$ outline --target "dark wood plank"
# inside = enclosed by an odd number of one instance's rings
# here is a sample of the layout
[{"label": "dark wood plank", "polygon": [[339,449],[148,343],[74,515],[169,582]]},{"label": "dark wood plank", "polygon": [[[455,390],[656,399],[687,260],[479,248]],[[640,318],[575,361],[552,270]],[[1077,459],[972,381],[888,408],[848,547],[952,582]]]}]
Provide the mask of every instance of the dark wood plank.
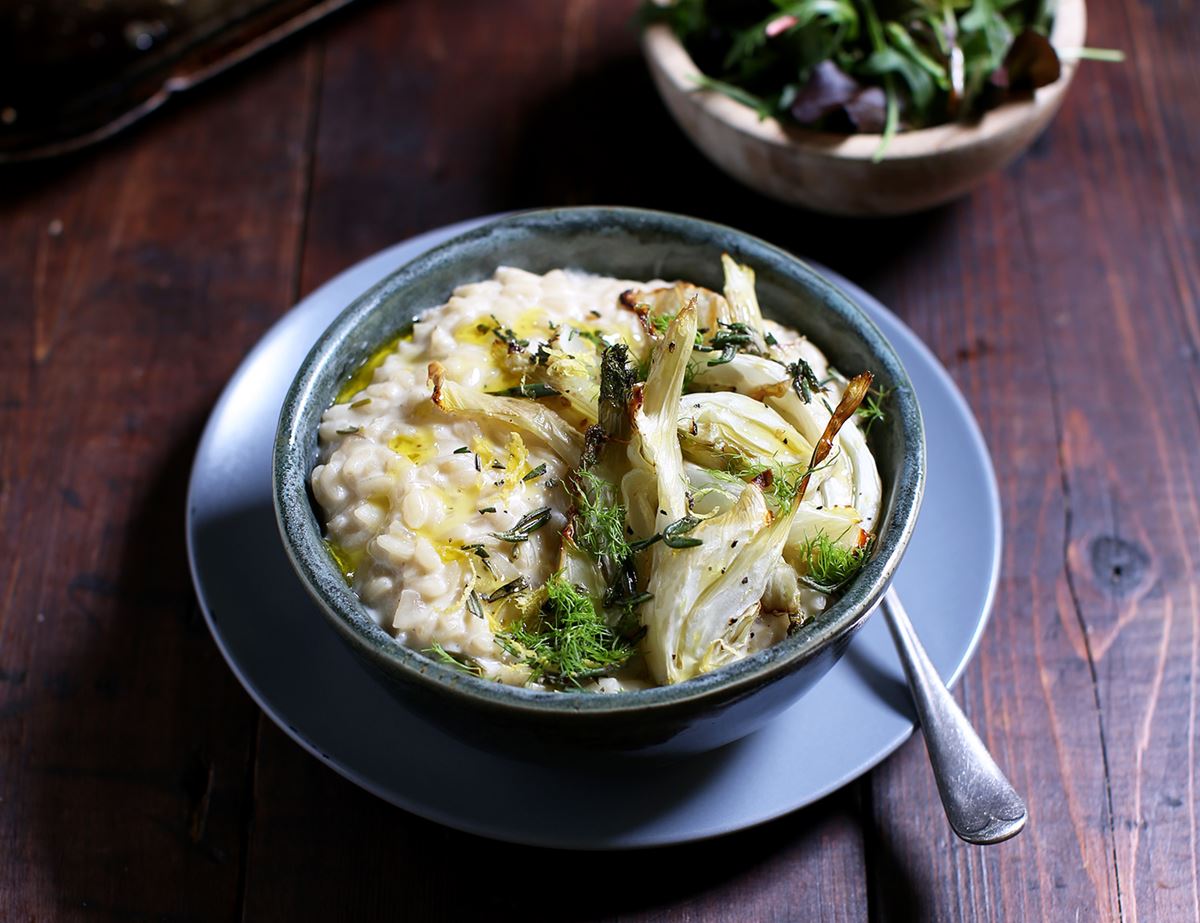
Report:
[{"label": "dark wood plank", "polygon": [[182,521],[186,481],[198,434],[212,401],[246,348],[292,300],[305,166],[303,141],[312,100],[310,56],[300,48],[262,62],[196,98],[189,109],[155,120],[94,155],[0,176],[0,340],[6,357],[0,372],[0,793],[0,919],[225,919],[236,913],[248,806],[248,775],[257,711],[226,668],[197,611],[184,556]]},{"label": "dark wood plank", "polygon": [[[1200,126],[1172,106],[1200,83],[1200,63],[1190,51],[1200,34],[1192,9],[1181,3],[1166,3],[1153,11],[1128,3],[1094,11],[1096,33],[1127,38],[1133,61],[1083,89],[1076,100],[1085,112],[1064,148],[1068,180],[1058,177],[1058,207],[1023,195],[1024,227],[1031,247],[1044,254],[1037,279],[1052,375],[1049,382],[1059,419],[1068,508],[1065,542],[1067,600],[1082,629],[1073,640],[1095,673],[1096,698],[1106,739],[1122,917],[1127,920],[1200,919],[1200,886],[1196,741],[1200,726],[1196,705],[1200,679],[1200,598],[1197,594],[1196,536],[1200,533],[1200,423],[1197,296],[1200,292],[1200,221],[1195,190],[1200,178]],[[1079,221],[1104,230],[1067,244]],[[1031,164],[1048,186],[1047,164]]]},{"label": "dark wood plank", "polygon": [[[920,247],[942,257],[906,265],[901,278],[880,280],[886,295],[948,363],[973,404],[994,454],[1005,518],[1005,550],[994,616],[961,690],[969,714],[1030,805],[1029,829],[1011,843],[983,850],[958,843],[944,821],[921,746],[914,745],[873,775],[877,826],[873,832],[873,905],[879,919],[1109,920],[1117,918],[1118,902],[1109,810],[1103,767],[1103,737],[1096,713],[1092,672],[1074,642],[1079,630],[1072,611],[1063,608],[1065,565],[1062,554],[1067,504],[1059,462],[1058,420],[1047,388],[1050,360],[1043,348],[1035,267],[1039,258],[1022,239],[1019,190],[1026,165],[986,185],[972,200],[948,210]],[[916,906],[892,899],[895,893],[910,895]],[[1055,144],[1058,125],[1046,143]]]},{"label": "dark wood plank", "polygon": [[[806,810],[770,824],[718,840],[662,850],[584,854],[512,846],[468,836],[413,817],[362,792],[302,752],[274,726],[264,722],[255,788],[256,811],[244,917],[251,920],[361,920],[407,919],[425,921],[548,919],[565,921],[605,919],[671,921],[790,921],[800,907],[810,921],[859,921],[867,918],[860,860],[862,817],[853,789],[847,789]],[[481,780],[503,797],[503,779]],[[310,869],[319,854],[319,872],[298,874],[298,870]]]},{"label": "dark wood plank", "polygon": [[[1060,120],[1030,156],[975,198],[957,229],[960,315],[916,299],[915,325],[944,356],[963,356],[954,371],[981,415],[998,466],[1007,515],[1005,577],[993,624],[964,687],[969,710],[1021,787],[1031,793],[1031,829],[1014,843],[984,853],[951,841],[928,843],[936,813],[912,807],[932,803],[933,788],[915,773],[918,754],[911,751],[876,774],[876,792],[906,806],[904,812],[885,812],[881,826],[900,834],[905,871],[947,919],[1076,919],[1196,919],[1196,567],[1188,549],[1197,530],[1195,360],[1196,247],[1195,166],[1183,152],[1196,149],[1196,124],[1162,105],[1196,82],[1197,69],[1185,50],[1196,37],[1195,23],[1183,6],[1157,7],[1154,18],[1133,6],[1092,8],[1091,43],[1125,46],[1135,58],[1120,68],[1085,67]],[[922,275],[945,296],[948,281],[932,268]]]},{"label": "dark wood plank", "polygon": [[[563,916],[599,919],[1180,920],[1197,918],[1197,563],[1200,420],[1200,221],[1195,194],[1200,143],[1196,19],[1180,0],[1092,8],[1091,44],[1124,46],[1133,56],[1124,66],[1085,66],[1058,122],[1027,158],[959,204],[914,218],[861,223],[822,218],[766,202],[715,172],[673,126],[654,95],[627,24],[634,2],[507,3],[410,1],[359,6],[311,43],[283,50],[87,159],[0,175],[0,343],[11,360],[0,375],[0,918],[99,916],[289,919],[523,917],[566,906]],[[864,780],[811,809],[752,832],[666,852],[584,858],[503,846],[447,831],[378,802],[315,762],[258,715],[221,662],[196,613],[182,560],[180,511],[188,461],[207,406],[252,339],[295,298],[350,263],[419,230],[486,212],[540,204],[623,202],[696,214],[733,224],[828,263],[882,296],[933,346],[972,401],[994,452],[1007,516],[1004,573],[993,621],[958,694],[1031,806],[1030,828],[1014,842],[984,851],[957,843],[945,825],[919,740]],[[538,900],[513,890],[512,869],[537,869]],[[614,886],[580,904],[597,868]],[[461,868],[479,885],[464,895]]]}]

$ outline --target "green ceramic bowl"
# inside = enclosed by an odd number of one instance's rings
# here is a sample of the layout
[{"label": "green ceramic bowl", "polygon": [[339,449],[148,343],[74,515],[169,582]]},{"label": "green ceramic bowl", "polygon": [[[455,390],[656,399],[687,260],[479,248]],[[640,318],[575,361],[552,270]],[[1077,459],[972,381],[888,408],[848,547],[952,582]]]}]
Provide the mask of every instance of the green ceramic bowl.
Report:
[{"label": "green ceramic bowl", "polygon": [[[404,266],[350,305],[323,334],[300,367],[282,408],[274,451],[274,499],[283,540],[298,575],[345,642],[395,693],[430,720],[480,744],[525,753],[544,752],[544,745],[657,754],[696,752],[725,744],[753,731],[796,700],[834,664],[883,595],[904,552],[917,518],[927,468],[921,411],[900,360],[879,330],[846,295],[794,256],[737,230],[687,217],[627,208],[559,208],[515,214],[460,236]],[[510,687],[468,676],[400,645],[374,621],[345,582],[322,542],[322,530],[308,486],[316,458],[318,421],[343,382],[372,351],[423,310],[444,303],[455,286],[490,277],[499,264],[511,265],[540,273],[562,266],[630,279],[681,278],[719,290],[722,283],[719,256],[724,251],[754,268],[763,313],[808,335],[840,370],[874,372],[877,384],[892,389],[885,420],[875,424],[869,437],[883,481],[883,503],[874,555],[834,606],[781,643],[733,664],[678,685],[612,695],[566,692],[550,693]]]}]

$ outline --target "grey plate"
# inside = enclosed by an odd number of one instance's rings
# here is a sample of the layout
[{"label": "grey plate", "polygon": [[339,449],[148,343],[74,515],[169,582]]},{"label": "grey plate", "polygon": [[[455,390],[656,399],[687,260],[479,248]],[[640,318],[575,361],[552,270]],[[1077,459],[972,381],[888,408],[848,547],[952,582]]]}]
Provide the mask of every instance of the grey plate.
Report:
[{"label": "grey plate", "polygon": [[[440,823],[496,839],[561,848],[630,848],[684,842],[742,829],[810,804],[860,775],[896,749],[914,730],[901,670],[882,619],[869,619],[842,660],[803,699],[764,729],[734,744],[679,764],[638,763],[639,786],[627,786],[628,763],[589,761],[588,767],[527,764],[476,750],[443,733],[397,703],[343,646],[294,575],[277,534],[271,496],[271,449],[278,408],[308,348],[343,307],[389,272],[442,241],[489,220],[484,218],[433,231],[370,257],[317,290],[277,323],[242,363],[214,409],[199,446],[188,492],[187,537],[193,580],[213,636],[240,681],[268,715],[296,741],[345,777],[393,804]],[[928,481],[921,518],[896,581],[937,669],[949,681],[957,679],[977,644],[993,600],[999,568],[1001,525],[997,486],[985,444],[964,399],[932,354],[897,318],[856,287],[826,270],[870,314],[899,352],[923,406],[928,450]],[[975,540],[955,544],[956,568],[944,568],[945,545],[968,527]],[[488,778],[503,786],[505,798],[496,799]]]}]

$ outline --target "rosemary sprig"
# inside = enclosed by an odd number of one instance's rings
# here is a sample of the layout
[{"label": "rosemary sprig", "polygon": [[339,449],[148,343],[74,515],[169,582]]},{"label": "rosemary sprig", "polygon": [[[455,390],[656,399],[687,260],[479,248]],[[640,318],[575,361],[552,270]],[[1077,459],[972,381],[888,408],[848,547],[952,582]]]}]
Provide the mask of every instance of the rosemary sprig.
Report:
[{"label": "rosemary sprig", "polygon": [[522,477],[522,481],[525,482],[538,479],[546,473],[547,469],[546,463],[541,463]]}]

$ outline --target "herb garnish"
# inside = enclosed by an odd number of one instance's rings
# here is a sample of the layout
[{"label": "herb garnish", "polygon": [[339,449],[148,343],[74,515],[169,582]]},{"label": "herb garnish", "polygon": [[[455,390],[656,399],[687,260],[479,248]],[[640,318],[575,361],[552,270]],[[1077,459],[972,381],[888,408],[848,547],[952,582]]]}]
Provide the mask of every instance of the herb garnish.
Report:
[{"label": "herb garnish", "polygon": [[599,331],[589,330],[585,330],[580,328],[572,327],[568,339],[570,339],[577,335],[591,342],[597,349],[602,351],[610,345],[603,337]]},{"label": "herb garnish", "polygon": [[453,454],[465,454],[471,451],[468,446],[462,446],[453,450]]},{"label": "herb garnish", "polygon": [[357,426],[350,426],[336,430],[336,433],[340,435],[348,435],[360,433],[361,427]]},{"label": "herb garnish", "polygon": [[563,573],[559,571],[543,585],[547,596],[534,625],[524,622],[496,634],[497,641],[510,655],[531,668],[531,678],[556,686],[581,685],[582,681],[609,673],[627,661],[634,651],[634,645],[624,639],[608,625],[585,591],[569,582]]},{"label": "herb garnish", "polygon": [[477,677],[482,677],[484,673],[483,669],[477,661],[467,655],[451,653],[444,648],[440,643],[435,642],[423,653],[430,654],[441,663]]},{"label": "herb garnish", "polygon": [[542,476],[546,473],[547,467],[546,463],[541,463],[526,474],[522,479],[523,482],[534,480]]},{"label": "herb garnish", "polygon": [[818,392],[822,390],[822,384],[816,377],[815,373],[810,364],[804,358],[798,358],[793,362],[787,365],[786,369],[791,381],[792,388],[805,404],[810,403],[813,392]]},{"label": "herb garnish", "polygon": [[725,458],[726,470],[708,469],[716,478],[739,482],[754,481],[764,493],[765,498],[775,510],[789,509],[800,486],[805,477],[822,470],[835,463],[833,458],[826,458],[816,466],[801,462],[787,464],[777,460],[753,460],[734,454]]},{"label": "herb garnish", "polygon": [[686,533],[695,528],[701,520],[692,516],[686,516],[669,524],[662,530],[647,538],[634,541],[629,543],[630,549],[636,553],[650,547],[659,541],[674,549],[683,549],[704,544],[701,539],[687,537]]},{"label": "herb garnish", "polygon": [[715,366],[729,363],[736,355],[740,348],[754,345],[754,334],[751,328],[743,322],[726,323],[721,320],[717,331],[706,346],[696,346],[701,351],[720,351],[721,355],[708,361],[708,366]]},{"label": "herb garnish", "polygon": [[862,427],[864,435],[869,435],[872,427],[878,421],[885,421],[886,413],[882,406],[894,389],[886,387],[880,387],[869,392],[857,411],[857,416],[864,422]]},{"label": "herb garnish", "polygon": [[352,402],[349,406],[350,409],[358,409],[371,403],[371,398],[367,397]]},{"label": "herb garnish", "polygon": [[665,545],[674,549],[680,549],[699,546],[703,543],[701,539],[687,537],[686,533],[691,531],[701,522],[698,518],[691,516],[686,516],[666,526],[662,531],[662,540]]},{"label": "herb garnish", "polygon": [[798,579],[812,588],[825,593],[832,593],[849,581],[866,563],[873,541],[873,536],[863,545],[850,549],[843,547],[823,533],[818,533],[801,544],[798,554],[798,560],[803,566],[805,573]]},{"label": "herb garnish", "polygon": [[510,328],[504,326],[495,315],[491,315],[495,326],[490,328],[483,324],[478,325],[481,333],[491,332],[502,342],[506,344],[510,352],[514,352],[522,350],[529,345],[529,340],[517,337],[516,333]]},{"label": "herb garnish", "polygon": [[576,528],[574,539],[577,545],[597,559],[603,568],[612,568],[631,555],[630,546],[625,537],[625,522],[626,512],[623,506],[616,502],[613,489],[606,481],[589,470],[584,469],[577,473],[578,490],[576,496]]},{"label": "herb garnish", "polygon": [[534,399],[559,396],[560,392],[552,386],[542,383],[522,383],[522,384],[495,392],[486,392],[492,395],[512,397],[522,397]]},{"label": "herb garnish", "polygon": [[543,507],[524,514],[509,531],[489,533],[494,537],[503,541],[515,544],[528,541],[533,533],[548,523],[552,516],[552,511],[550,507]]},{"label": "herb garnish", "polygon": [[515,579],[494,590],[483,599],[490,603],[496,602],[504,598],[529,589],[529,582],[524,576],[520,576]]},{"label": "herb garnish", "polygon": [[636,375],[629,362],[628,349],[622,342],[605,347],[601,362],[598,416],[600,425],[607,436],[619,440],[628,440],[630,428],[629,402]]},{"label": "herb garnish", "polygon": [[[607,607],[618,607],[625,611],[620,625],[622,635],[629,635],[638,628],[634,609],[653,596],[638,591],[639,580],[633,549],[626,539],[626,510],[616,499],[616,487],[589,469],[595,462],[598,451],[594,449],[574,478],[575,513],[572,518],[573,540],[578,547],[593,558],[606,587],[603,596],[603,604]],[[599,426],[593,426],[588,433],[599,432]]]}]

